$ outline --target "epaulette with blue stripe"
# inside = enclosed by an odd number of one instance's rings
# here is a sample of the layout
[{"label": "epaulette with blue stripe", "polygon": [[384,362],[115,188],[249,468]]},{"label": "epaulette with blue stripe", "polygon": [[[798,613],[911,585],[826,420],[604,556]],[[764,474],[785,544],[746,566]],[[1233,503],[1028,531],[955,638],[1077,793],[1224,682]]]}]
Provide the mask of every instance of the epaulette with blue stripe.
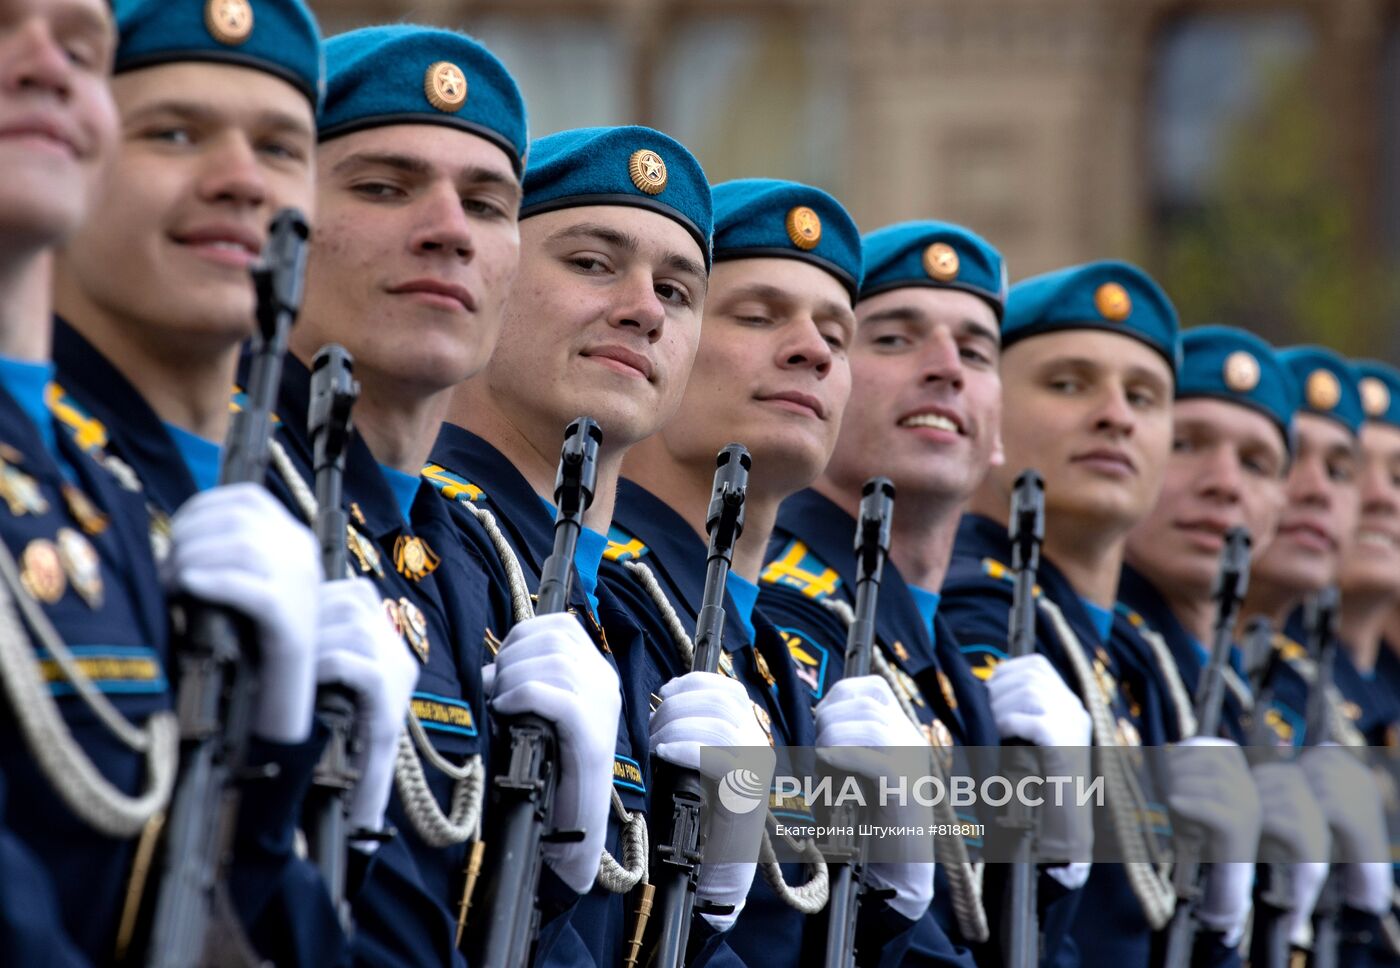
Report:
[{"label": "epaulette with blue stripe", "polygon": [[109,442],[109,434],[104,424],[85,410],[57,382],[50,382],[46,389],[45,399],[48,408],[56,420],[65,427],[76,444],[89,455],[100,461]]},{"label": "epaulette with blue stripe", "polygon": [[485,497],[482,489],[436,463],[429,463],[422,469],[422,476],[429,481],[444,498],[466,504],[480,503]]},{"label": "epaulette with blue stripe", "polygon": [[[989,557],[985,557],[980,560],[983,574],[995,580],[1002,581],[1014,585],[1016,578],[1015,570],[1001,562]],[[1033,597],[1039,598],[1042,593],[1039,584],[1031,586]]]},{"label": "epaulette with blue stripe", "polygon": [[766,565],[761,575],[761,582],[794,588],[808,597],[818,600],[834,595],[841,584],[839,574],[815,556],[801,540],[792,539],[778,557]]},{"label": "epaulette with blue stripe", "polygon": [[649,548],[638,539],[617,526],[613,524],[609,529],[608,536],[608,544],[603,554],[606,560],[617,562],[637,561],[649,553]]}]

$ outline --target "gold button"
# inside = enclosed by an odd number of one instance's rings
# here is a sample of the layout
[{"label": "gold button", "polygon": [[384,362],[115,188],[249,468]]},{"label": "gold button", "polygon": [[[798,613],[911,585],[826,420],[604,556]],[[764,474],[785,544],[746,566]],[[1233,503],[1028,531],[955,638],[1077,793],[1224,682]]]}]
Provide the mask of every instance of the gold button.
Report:
[{"label": "gold button", "polygon": [[1096,292],[1094,299],[1096,308],[1105,319],[1116,322],[1122,321],[1128,318],[1132,309],[1131,297],[1123,286],[1117,283],[1110,282],[1100,286]]},{"label": "gold button", "polygon": [[1366,415],[1373,418],[1383,416],[1390,407],[1390,394],[1387,386],[1383,381],[1375,377],[1364,377],[1360,383],[1360,391]]},{"label": "gold button", "polygon": [[805,251],[815,248],[821,237],[821,222],[817,213],[808,206],[796,206],[787,213],[785,223],[787,234],[796,247]]},{"label": "gold button", "polygon": [[1341,392],[1340,385],[1335,375],[1325,369],[1317,369],[1310,374],[1306,382],[1305,390],[1306,402],[1314,410],[1327,411],[1332,410],[1340,400]]},{"label": "gold button", "polygon": [[956,279],[960,268],[960,259],[953,247],[943,242],[936,242],[927,247],[923,255],[923,266],[930,277],[940,282],[949,282]]},{"label": "gold button", "polygon": [[1229,389],[1236,392],[1248,392],[1258,385],[1260,377],[1260,369],[1257,359],[1251,354],[1242,350],[1231,353],[1224,362],[1223,371],[1224,382]]}]

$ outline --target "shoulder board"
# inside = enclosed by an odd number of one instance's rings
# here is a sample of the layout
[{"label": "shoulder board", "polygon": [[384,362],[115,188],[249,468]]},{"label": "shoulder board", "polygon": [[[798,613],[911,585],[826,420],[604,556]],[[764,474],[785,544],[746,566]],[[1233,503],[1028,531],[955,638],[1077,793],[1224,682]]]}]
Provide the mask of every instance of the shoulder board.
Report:
[{"label": "shoulder board", "polygon": [[1311,681],[1316,669],[1316,664],[1308,654],[1306,648],[1285,634],[1275,632],[1272,645],[1280,654],[1284,661],[1297,670],[1306,680]]},{"label": "shoulder board", "polygon": [[46,403],[53,416],[65,427],[76,444],[89,455],[100,461],[109,442],[108,431],[104,424],[85,410],[56,382],[50,382],[46,390]]},{"label": "shoulder board", "polygon": [[[236,384],[232,386],[229,407],[230,413],[239,413],[246,409],[248,402],[247,392],[240,386]],[[272,423],[276,426],[281,424],[280,416],[274,412],[271,416]]]},{"label": "shoulder board", "polygon": [[422,476],[429,481],[444,498],[465,503],[479,503],[484,497],[484,491],[458,475],[435,463],[428,463],[422,470]]},{"label": "shoulder board", "polygon": [[[990,578],[1014,585],[1016,578],[1016,571],[1009,566],[990,557],[985,557],[980,560],[983,574]],[[1042,594],[1040,586],[1037,584],[1032,586],[1032,596],[1038,599]]]},{"label": "shoulder board", "polygon": [[818,600],[835,594],[841,583],[838,573],[816,557],[803,542],[793,539],[778,557],[766,565],[761,575],[761,582],[794,588],[809,597]]},{"label": "shoulder board", "polygon": [[608,531],[608,544],[602,556],[607,560],[617,562],[637,561],[648,554],[649,550],[641,541],[614,524]]}]

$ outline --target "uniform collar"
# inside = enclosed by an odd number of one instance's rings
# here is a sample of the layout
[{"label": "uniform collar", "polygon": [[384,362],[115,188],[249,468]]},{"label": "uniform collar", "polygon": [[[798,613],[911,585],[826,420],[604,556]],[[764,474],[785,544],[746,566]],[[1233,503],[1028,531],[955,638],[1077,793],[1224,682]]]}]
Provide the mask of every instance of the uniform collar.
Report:
[{"label": "uniform collar", "polygon": [[[1036,581],[1042,595],[1057,606],[1081,643],[1089,647],[1102,645],[1095,625],[1077,591],[1049,557],[1042,553]],[[955,545],[955,555],[975,557],[979,559],[990,558],[1009,570],[1011,566],[1011,547],[1005,526],[983,515],[967,512],[960,522]]]},{"label": "uniform collar", "polygon": [[53,352],[59,386],[104,426],[113,454],[131,467],[148,496],[165,514],[172,514],[187,500],[199,491],[178,447],[160,418],[132,384],[72,326],[60,317],[54,317]]},{"label": "uniform collar", "polygon": [[[649,549],[642,562],[657,572],[672,594],[678,596],[691,622],[687,632],[694,632],[694,622],[700,611],[703,599],[708,544],[678,512],[640,485],[624,479],[619,484],[614,521],[619,528],[642,542]],[[739,617],[732,597],[726,590],[726,618],[722,645],[726,652],[736,652],[752,644],[752,638]]]},{"label": "uniform collar", "polygon": [[[856,587],[856,564],[852,546],[857,520],[842,508],[813,489],[806,489],[784,501],[780,509],[775,530],[802,541],[814,555],[837,574],[853,601]],[[894,562],[887,560],[882,574],[876,619],[877,635],[886,644],[900,666],[913,675],[936,662],[931,629],[926,625],[912,595]]]},{"label": "uniform collar", "polygon": [[[394,532],[404,530],[406,526],[398,496],[385,478],[382,468],[358,433],[352,433],[347,447],[344,489],[359,514],[352,513],[353,523],[376,541]],[[311,388],[311,371],[290,352],[284,359],[277,408],[282,430],[302,452],[308,466],[312,465],[313,454],[307,426]],[[424,500],[423,487],[431,487],[423,481],[411,507],[415,516],[423,509],[436,506],[436,497],[430,502]]]},{"label": "uniform collar", "polygon": [[1203,667],[1199,644],[1183,627],[1159,591],[1145,576],[1129,565],[1124,565],[1121,573],[1118,600],[1141,617],[1150,628],[1160,634],[1168,645],[1188,690],[1194,691]]},{"label": "uniform collar", "polygon": [[430,457],[432,462],[464,477],[484,492],[483,500],[496,508],[498,523],[511,538],[511,542],[524,567],[537,579],[541,573],[543,564],[553,548],[553,520],[530,483],[502,453],[484,439],[456,425],[444,423]]}]

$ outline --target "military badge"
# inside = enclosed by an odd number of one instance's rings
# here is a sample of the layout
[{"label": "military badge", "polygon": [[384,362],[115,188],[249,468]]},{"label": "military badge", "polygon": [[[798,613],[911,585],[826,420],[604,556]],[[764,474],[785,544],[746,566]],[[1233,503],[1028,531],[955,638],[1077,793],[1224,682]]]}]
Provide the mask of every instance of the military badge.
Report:
[{"label": "military badge", "polygon": [[668,178],[666,166],[662,158],[656,153],[648,149],[639,149],[630,156],[628,164],[629,176],[636,187],[645,194],[657,196],[666,186]]},{"label": "military badge", "polygon": [[464,73],[453,63],[446,61],[439,61],[429,66],[425,72],[424,89],[427,100],[434,108],[447,113],[455,113],[467,100],[468,86]]},{"label": "military badge", "polygon": [[371,540],[360,533],[353,527],[347,524],[347,548],[355,558],[362,573],[372,572],[378,577],[384,577],[384,571],[379,552]]},{"label": "military badge", "polygon": [[1359,387],[1364,409],[1367,416],[1374,418],[1382,416],[1386,413],[1390,405],[1390,393],[1385,383],[1380,379],[1373,377],[1364,377],[1360,383]]},{"label": "military badge", "polygon": [[29,475],[7,462],[0,464],[0,498],[7,504],[11,514],[16,516],[45,513],[49,507],[48,502],[43,496],[36,481]]},{"label": "military badge", "polygon": [[428,663],[430,647],[427,620],[422,610],[406,598],[402,597],[398,599],[398,609],[402,619],[402,635],[422,663]]},{"label": "military badge", "polygon": [[816,247],[820,240],[822,229],[820,218],[814,210],[806,206],[796,206],[788,211],[785,220],[785,228],[790,239],[797,248],[807,251]]},{"label": "military badge", "polygon": [[99,555],[87,537],[75,529],[64,527],[57,532],[57,548],[60,561],[74,590],[91,609],[100,609],[103,601],[103,584]]},{"label": "military badge", "polygon": [[58,550],[52,541],[42,538],[31,540],[22,553],[19,561],[21,583],[32,597],[45,604],[53,604],[63,596],[66,586],[65,574]]},{"label": "military badge", "polygon": [[1340,402],[1341,390],[1339,382],[1334,374],[1328,370],[1322,368],[1313,371],[1308,377],[1305,386],[1305,395],[1308,406],[1315,410],[1328,411],[1332,409]]},{"label": "military badge", "polygon": [[1232,391],[1242,393],[1252,390],[1258,385],[1260,378],[1260,366],[1255,357],[1247,351],[1239,350],[1230,354],[1225,360],[1223,366],[1223,376],[1226,386]]},{"label": "military badge", "polygon": [[205,24],[211,36],[220,43],[231,46],[239,45],[246,41],[251,34],[253,27],[253,11],[249,0],[208,0],[205,7]]},{"label": "military badge", "polygon": [[924,268],[930,277],[940,282],[951,282],[957,278],[960,267],[960,259],[955,249],[947,243],[937,242],[926,247],[922,259]]},{"label": "military badge", "polygon": [[432,550],[422,538],[415,536],[401,535],[395,540],[394,551],[394,562],[396,570],[405,577],[416,582],[430,574],[437,568],[441,561],[440,557]]},{"label": "military badge", "polygon": [[1132,301],[1126,289],[1120,284],[1113,282],[1102,284],[1097,290],[1094,297],[1095,307],[1102,316],[1109,321],[1120,322],[1128,318],[1132,309]]}]

